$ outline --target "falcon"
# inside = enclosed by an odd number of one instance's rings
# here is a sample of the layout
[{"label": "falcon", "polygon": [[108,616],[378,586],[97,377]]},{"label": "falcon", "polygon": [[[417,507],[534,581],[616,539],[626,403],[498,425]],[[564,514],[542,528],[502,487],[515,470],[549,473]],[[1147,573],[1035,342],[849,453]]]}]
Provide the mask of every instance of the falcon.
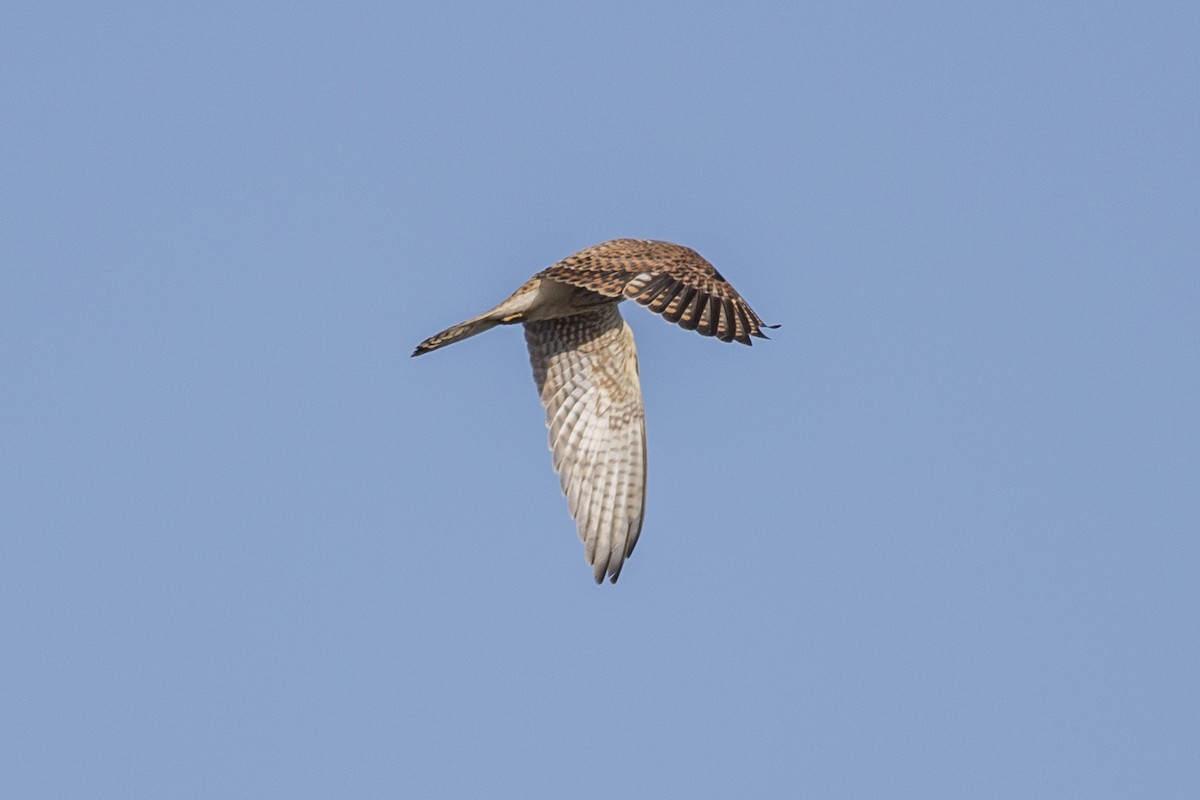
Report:
[{"label": "falcon", "polygon": [[762,331],[768,327],[715,268],[692,249],[664,241],[617,239],[584,249],[539,272],[496,307],[420,342],[412,355],[419,356],[501,325],[523,323],[535,381],[545,413],[554,465],[597,583],[616,582],[641,533],[645,505],[646,461],[644,414],[634,338],[616,306],[626,298],[682,327],[724,341],[751,345],[751,337],[768,338]]}]

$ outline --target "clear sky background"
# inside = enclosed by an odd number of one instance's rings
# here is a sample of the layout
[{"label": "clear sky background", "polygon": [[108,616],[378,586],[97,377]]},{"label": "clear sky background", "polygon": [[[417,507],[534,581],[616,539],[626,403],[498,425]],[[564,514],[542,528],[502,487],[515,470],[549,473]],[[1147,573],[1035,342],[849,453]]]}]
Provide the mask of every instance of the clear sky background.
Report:
[{"label": "clear sky background", "polygon": [[[672,3],[60,4],[8,2],[0,14],[0,746],[0,796],[16,798],[635,797],[1195,797],[1200,763],[1200,5],[1184,3]],[[595,586],[559,490],[519,328],[503,328],[416,361],[407,356],[420,339],[496,303],[536,271],[581,247],[623,236],[684,242],[710,259],[779,332],[751,349],[701,338],[626,306],[639,343],[650,452],[649,498],[642,541],[617,586]]]}]

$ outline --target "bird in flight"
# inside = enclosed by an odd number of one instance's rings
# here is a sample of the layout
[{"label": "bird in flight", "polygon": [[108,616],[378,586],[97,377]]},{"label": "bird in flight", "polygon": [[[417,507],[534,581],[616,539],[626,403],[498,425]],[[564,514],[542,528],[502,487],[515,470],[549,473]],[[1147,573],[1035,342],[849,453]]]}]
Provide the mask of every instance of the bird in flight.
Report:
[{"label": "bird in flight", "polygon": [[664,241],[617,239],[584,249],[539,272],[496,307],[420,342],[412,356],[421,355],[504,324],[523,323],[535,381],[545,410],[553,461],[597,584],[606,578],[615,583],[641,532],[645,504],[646,454],[643,401],[639,383],[637,357],[632,333],[616,306],[628,298],[684,328],[725,341],[751,345],[751,337],[766,338],[763,322],[716,269],[692,249]]}]

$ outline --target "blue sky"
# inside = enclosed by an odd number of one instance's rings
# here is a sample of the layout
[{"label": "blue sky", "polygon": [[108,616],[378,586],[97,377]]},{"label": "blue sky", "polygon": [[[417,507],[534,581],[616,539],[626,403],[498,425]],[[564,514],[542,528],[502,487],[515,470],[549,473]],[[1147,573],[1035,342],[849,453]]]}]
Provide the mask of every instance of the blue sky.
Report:
[{"label": "blue sky", "polygon": [[[1192,797],[1200,777],[1200,541],[1200,9],[1193,3],[339,4],[75,4],[9,3],[0,14],[0,453],[1,795],[8,797]],[[651,473],[643,539],[616,586],[595,586],[558,490],[520,331],[506,327],[413,362],[407,355],[420,339],[498,302],[534,272],[579,248],[619,236],[676,240],[705,254],[779,332],[753,349],[707,340],[626,307],[639,344]]]}]

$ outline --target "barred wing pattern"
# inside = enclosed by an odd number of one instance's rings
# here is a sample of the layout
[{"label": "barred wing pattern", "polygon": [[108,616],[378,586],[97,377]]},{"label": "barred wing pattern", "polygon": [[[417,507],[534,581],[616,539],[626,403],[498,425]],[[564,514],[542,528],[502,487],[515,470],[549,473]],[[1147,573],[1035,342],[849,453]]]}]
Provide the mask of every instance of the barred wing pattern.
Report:
[{"label": "barred wing pattern", "polygon": [[641,530],[644,511],[646,468],[644,411],[637,371],[637,358],[632,333],[613,303],[583,314],[525,323],[525,334],[536,384],[545,410],[554,465],[598,584],[607,576],[615,584],[625,559],[632,553]]},{"label": "barred wing pattern", "polygon": [[762,329],[777,327],[766,325],[715,268],[694,250],[673,243],[649,240],[617,239],[588,248],[572,255],[541,272],[540,276],[613,298],[633,300],[681,327],[728,342],[736,340],[750,346],[752,337],[767,338]]}]

